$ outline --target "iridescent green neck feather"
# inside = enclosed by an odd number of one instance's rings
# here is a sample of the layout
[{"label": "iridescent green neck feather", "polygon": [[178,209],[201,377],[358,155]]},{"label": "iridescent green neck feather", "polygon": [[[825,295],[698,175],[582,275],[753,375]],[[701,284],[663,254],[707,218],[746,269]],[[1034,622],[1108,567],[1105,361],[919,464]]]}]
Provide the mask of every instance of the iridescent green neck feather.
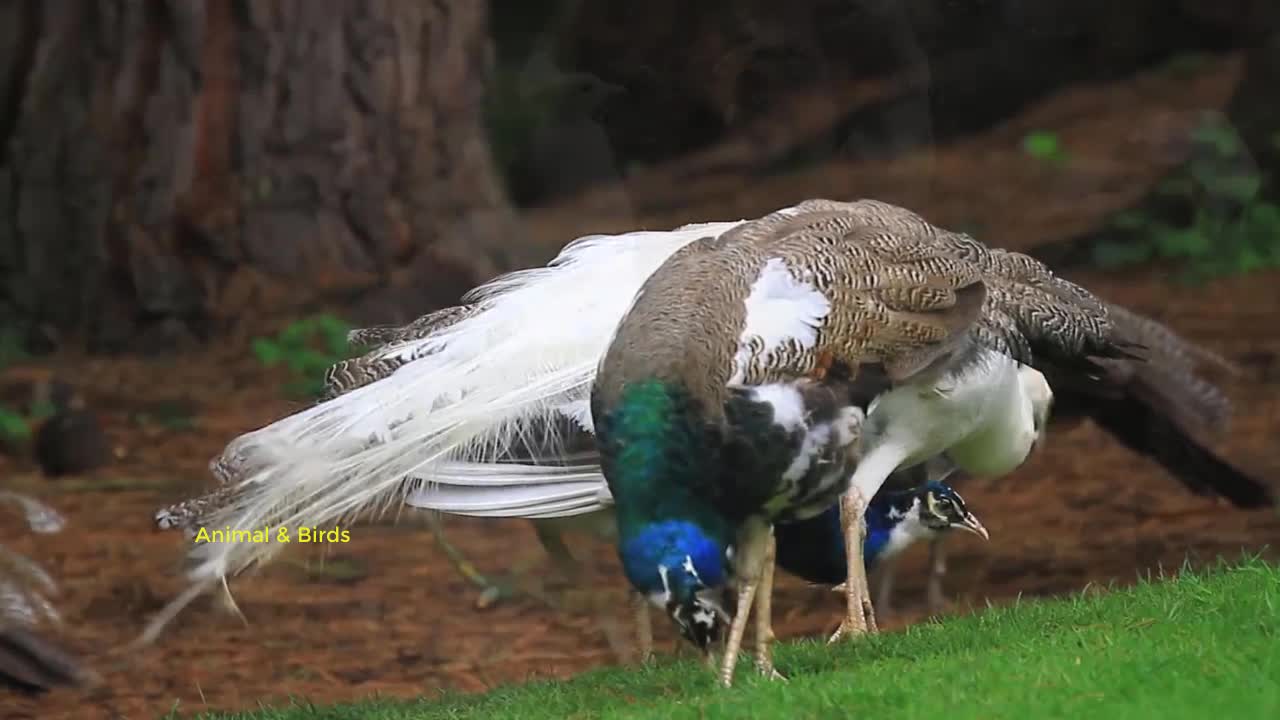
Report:
[{"label": "iridescent green neck feather", "polygon": [[619,532],[623,538],[635,533],[648,523],[667,520],[686,520],[702,526],[706,532],[727,543],[731,538],[731,531],[723,517],[715,509],[701,486],[711,482],[718,475],[720,451],[719,434],[711,431],[698,404],[687,390],[676,383],[653,379],[626,383],[613,407],[596,407],[596,427],[604,473],[617,504]]}]

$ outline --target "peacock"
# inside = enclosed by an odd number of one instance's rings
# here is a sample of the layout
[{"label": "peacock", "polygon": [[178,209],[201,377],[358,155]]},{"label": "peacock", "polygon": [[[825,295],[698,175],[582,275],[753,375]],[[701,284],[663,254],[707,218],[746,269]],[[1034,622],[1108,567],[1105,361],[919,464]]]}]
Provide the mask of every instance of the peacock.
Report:
[{"label": "peacock", "polygon": [[[1221,497],[1238,509],[1252,510],[1274,506],[1274,491],[1263,477],[1218,454],[1208,442],[1227,430],[1232,405],[1222,390],[1203,375],[1202,368],[1211,367],[1232,375],[1240,371],[1226,359],[1186,339],[1159,322],[1114,304],[1108,304],[1110,319],[1124,334],[1146,347],[1144,363],[1116,359],[1100,361],[1106,375],[1106,383],[1073,383],[1067,378],[1048,376],[1056,398],[1049,428],[1059,430],[1090,420],[1123,446],[1160,464],[1171,477],[1197,495]],[[940,612],[945,602],[941,583],[945,572],[944,536],[931,539],[927,602],[932,613]],[[894,572],[891,561],[884,564],[875,606],[879,612],[890,608]]]},{"label": "peacock", "polygon": [[[56,583],[45,570],[28,559],[0,545],[0,684],[24,693],[39,694],[60,686],[77,686],[89,682],[94,676],[80,660],[40,633],[41,624],[60,622],[60,616],[48,597],[57,591]],[[65,519],[52,508],[28,496],[10,491],[0,491],[0,503],[18,508],[31,531],[43,534],[58,533],[65,525]]]},{"label": "peacock", "polygon": [[[968,236],[942,230],[907,210],[873,200],[845,203],[814,199],[681,248],[644,283],[599,365],[590,407],[605,474],[615,504],[623,569],[632,586],[665,609],[685,636],[704,648],[729,620],[719,679],[729,687],[749,615],[756,611],[756,667],[768,677],[776,676],[770,656],[769,608],[776,552],[773,525],[814,517],[839,500],[848,559],[863,557],[863,513],[890,474],[942,454],[968,474],[999,476],[1019,466],[1041,439],[1054,395],[1041,371],[1051,368],[1083,381],[1100,375],[1095,358],[1132,358],[1137,347],[1112,331],[1104,303],[1027,256],[987,248]],[[848,562],[846,615],[831,641],[863,634],[875,627],[863,562]],[[734,614],[725,612],[722,599],[730,584],[738,589]]]},{"label": "peacock", "polygon": [[[996,475],[1019,465],[1040,438],[1054,397],[1046,376],[1088,387],[1107,385],[1106,362],[1138,362],[1139,344],[1116,329],[1106,304],[1025,256],[988,248],[969,237],[935,227],[910,211],[870,199],[849,203],[813,199],[754,220],[580,238],[547,266],[504,275],[470,292],[461,306],[430,315],[405,328],[374,328],[355,339],[383,344],[331,373],[335,390],[326,401],[235,439],[211,465],[221,484],[210,495],[157,512],[160,526],[181,526],[191,518],[214,527],[313,526],[387,509],[448,487],[558,491],[555,499],[529,499],[530,518],[583,516],[602,506],[600,469],[617,516],[619,554],[632,588],[667,611],[688,638],[709,644],[727,617],[727,586],[740,586],[729,638],[738,637],[774,545],[772,526],[822,516],[841,495],[848,557],[860,556],[862,511],[889,474],[944,454],[964,472]],[[271,556],[277,545],[211,542],[190,548],[192,585],[155,619],[143,637],[149,640],[194,595]],[[865,631],[869,607],[860,563],[849,563],[847,616],[836,636]],[[578,461],[566,447],[573,431],[594,435],[593,460]],[[726,652],[720,675],[728,682],[737,653]],[[757,663],[771,673],[765,641],[757,650]]]}]

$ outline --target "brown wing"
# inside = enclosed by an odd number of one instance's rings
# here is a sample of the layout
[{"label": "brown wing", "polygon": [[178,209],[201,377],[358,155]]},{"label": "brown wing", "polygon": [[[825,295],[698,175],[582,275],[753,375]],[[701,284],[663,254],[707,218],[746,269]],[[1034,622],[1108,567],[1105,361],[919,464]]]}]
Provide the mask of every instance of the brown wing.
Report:
[{"label": "brown wing", "polygon": [[697,240],[674,254],[647,280],[623,321],[602,363],[592,403],[608,405],[631,378],[672,378],[691,389],[710,413],[722,406],[730,383],[756,384],[824,373],[835,367],[859,380],[873,367],[881,378],[900,381],[966,347],[984,303],[985,288],[976,265],[956,260],[926,244],[905,242],[886,228],[863,221],[844,207],[826,208],[806,204],[741,225],[719,237]]},{"label": "brown wing", "polygon": [[[752,383],[811,374],[829,360],[855,371],[868,363],[882,366],[891,381],[902,381],[977,344],[1004,353],[1027,365],[1097,372],[1096,358],[1128,357],[1131,344],[1109,323],[1107,306],[1085,290],[1053,275],[1043,264],[1025,255],[987,248],[968,236],[937,228],[910,211],[873,200],[846,203],[815,199],[747,224],[676,255],[652,277],[631,312],[639,317],[626,322],[671,333],[677,320],[698,328],[714,328],[716,340],[709,349],[716,381],[725,379],[745,364],[742,381]],[[817,324],[817,341],[771,342],[742,331],[750,326],[745,304],[768,262],[780,258],[797,282],[810,284],[829,301],[829,308]],[[675,352],[693,356],[700,348],[682,348],[675,342]]]},{"label": "brown wing", "polygon": [[816,200],[799,204],[798,209],[843,213],[861,225],[882,230],[875,235],[890,253],[915,252],[930,272],[965,275],[975,272],[987,290],[979,320],[973,326],[973,336],[977,342],[1036,368],[1059,366],[1099,373],[1098,358],[1133,357],[1142,342],[1111,322],[1109,306],[1081,287],[1054,275],[1043,263],[1023,254],[988,247],[966,235],[936,227],[909,210],[878,201],[862,200],[850,203]]},{"label": "brown wing", "polygon": [[94,678],[92,673],[86,670],[79,660],[49,640],[26,628],[13,625],[7,626],[0,624],[0,684],[26,693],[37,694],[50,690],[58,686],[75,686],[84,684]]},{"label": "brown wing", "polygon": [[383,326],[353,330],[348,335],[348,342],[353,345],[371,347],[370,351],[363,356],[338,362],[326,370],[320,402],[324,402],[388,376],[407,363],[406,359],[382,356],[380,351],[390,345],[421,339],[455,324],[474,314],[479,308],[474,305],[464,305],[446,308],[427,314],[404,326]]},{"label": "brown wing", "polygon": [[1275,492],[1261,475],[1241,468],[1215,451],[1208,439],[1222,433],[1229,420],[1231,405],[1223,391],[1200,374],[1200,365],[1211,364],[1227,370],[1235,370],[1226,360],[1178,336],[1164,325],[1115,305],[1108,305],[1112,321],[1118,330],[1142,343],[1148,349],[1145,363],[1115,358],[1099,361],[1105,371],[1101,382],[1086,382],[1052,373],[1045,374],[1055,392],[1054,420],[1059,423],[1088,417],[1126,447],[1161,464],[1171,475],[1197,494],[1222,496],[1240,508],[1260,508],[1272,504]]},{"label": "brown wing", "polygon": [[0,683],[23,691],[40,692],[59,685],[74,685],[89,680],[91,676],[74,657],[37,633],[35,627],[44,620],[58,620],[46,596],[56,589],[53,579],[41,568],[28,559],[0,545]]},{"label": "brown wing", "polygon": [[771,351],[761,351],[765,343],[755,338],[744,381],[759,382],[780,376],[809,374],[829,359],[854,371],[866,363],[882,365],[891,381],[903,381],[966,346],[973,326],[980,321],[987,291],[977,265],[942,254],[934,244],[911,241],[901,228],[886,227],[850,210],[853,205],[818,202],[800,204],[793,212],[777,213],[728,233],[729,240],[748,243],[757,257],[748,275],[754,280],[768,258],[780,258],[799,281],[810,283],[827,298],[831,306],[818,329],[817,342],[810,347],[793,341]]}]

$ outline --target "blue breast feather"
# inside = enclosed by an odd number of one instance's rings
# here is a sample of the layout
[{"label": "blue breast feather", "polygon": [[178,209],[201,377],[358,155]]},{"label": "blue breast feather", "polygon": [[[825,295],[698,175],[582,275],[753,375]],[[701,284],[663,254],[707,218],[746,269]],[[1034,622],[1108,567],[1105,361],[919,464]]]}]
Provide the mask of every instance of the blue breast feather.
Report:
[{"label": "blue breast feather", "polygon": [[[777,543],[777,563],[784,570],[812,583],[834,585],[844,582],[847,578],[845,543],[840,520],[840,511],[838,503],[821,514],[805,521],[774,526]],[[868,509],[866,515],[868,530],[864,545],[864,557],[867,567],[871,569],[889,544],[892,532],[898,521],[889,516],[896,503],[878,496]]]}]

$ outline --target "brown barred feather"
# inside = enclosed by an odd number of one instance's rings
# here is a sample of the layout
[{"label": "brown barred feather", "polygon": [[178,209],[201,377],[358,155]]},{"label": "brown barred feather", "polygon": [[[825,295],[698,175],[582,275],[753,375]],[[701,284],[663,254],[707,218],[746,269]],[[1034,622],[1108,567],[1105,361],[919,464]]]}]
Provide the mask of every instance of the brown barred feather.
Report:
[{"label": "brown barred feather", "polygon": [[[745,302],[767,261],[780,258],[797,278],[810,283],[831,302],[812,348],[790,341],[766,352],[760,338],[747,338],[749,356],[742,381],[751,384],[812,374],[824,353],[854,370],[863,365],[883,365],[892,380],[902,381],[940,362],[971,343],[981,344],[1036,368],[1061,366],[1073,372],[1099,373],[1098,358],[1130,357],[1137,343],[1115,331],[1104,303],[1078,286],[1055,276],[1041,263],[1025,255],[987,248],[968,236],[935,227],[913,212],[877,201],[840,202],[812,200],[737,227],[719,237],[698,241],[674,254],[645,284],[601,366],[600,399],[608,403],[628,377],[677,377],[700,393],[707,407],[720,407],[747,320]],[[646,340],[657,333],[678,339],[656,346]]]},{"label": "brown barred feather", "polygon": [[420,339],[451,326],[469,317],[480,309],[475,304],[445,308],[425,315],[404,326],[383,326],[353,330],[348,335],[348,342],[353,345],[370,347],[370,351],[363,356],[338,362],[326,370],[320,402],[324,402],[389,376],[410,360],[402,358],[381,356],[388,346]]}]

